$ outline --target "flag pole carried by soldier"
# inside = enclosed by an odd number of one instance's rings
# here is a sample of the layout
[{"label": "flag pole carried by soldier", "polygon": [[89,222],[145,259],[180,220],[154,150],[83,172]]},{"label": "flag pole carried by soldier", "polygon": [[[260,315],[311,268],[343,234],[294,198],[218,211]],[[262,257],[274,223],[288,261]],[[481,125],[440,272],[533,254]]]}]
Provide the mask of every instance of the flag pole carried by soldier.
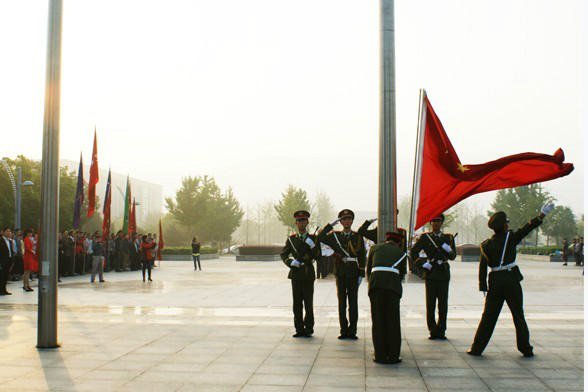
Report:
[{"label": "flag pole carried by soldier", "polygon": [[402,242],[405,238],[401,232],[387,232],[385,243],[375,245],[370,248],[367,265],[368,293],[371,305],[372,329],[372,336],[374,348],[374,362],[384,364],[395,364],[401,362],[400,354],[401,342],[400,307],[400,300],[402,296],[402,281],[406,271],[406,261],[407,253],[401,248]]},{"label": "flag pole carried by soldier", "polygon": [[[298,229],[298,234],[294,233],[287,238],[285,245],[280,255],[283,261],[290,269],[288,277],[291,281],[292,289],[294,321],[296,332],[292,337],[311,337],[314,332],[313,295],[314,289],[315,271],[312,262],[320,257],[320,253],[321,249],[315,235],[308,233],[306,229],[309,222],[310,213],[303,210],[294,212],[295,223]],[[303,318],[303,307],[305,314]]]},{"label": "flag pole carried by soldier", "polygon": [[[489,220],[488,225],[495,233],[491,238],[483,242],[480,247],[481,251],[479,269],[479,288],[486,296],[484,310],[472,346],[466,353],[476,356],[481,355],[489,342],[505,300],[512,314],[516,330],[517,348],[525,357],[533,357],[533,348],[530,344],[530,336],[523,309],[523,291],[520,283],[523,277],[516,262],[516,247],[529,234],[543,222],[543,218],[552,211],[554,205],[550,203],[542,207],[540,215],[530,221],[517,231],[509,230],[507,215],[501,211],[495,213]],[[491,269],[487,282],[487,268]]]},{"label": "flag pole carried by soldier", "polygon": [[[335,271],[339,313],[340,333],[339,339],[357,339],[358,305],[358,289],[365,275],[366,255],[365,245],[362,236],[351,230],[354,218],[354,212],[348,209],[344,209],[338,213],[338,219],[324,227],[318,237],[318,241],[327,245],[335,251]],[[343,227],[343,231],[332,232],[333,226],[340,222]],[[347,302],[349,306],[349,321],[347,317]]]},{"label": "flag pole carried by soldier", "polygon": [[[454,236],[442,232],[441,228],[446,218],[441,214],[432,218],[430,222],[433,231],[422,234],[415,244],[411,247],[411,257],[415,262],[418,267],[424,270],[426,297],[427,324],[430,334],[429,339],[446,339],[445,333],[446,329],[448,306],[448,296],[450,276],[450,267],[448,261],[456,259],[456,254]],[[435,316],[437,305],[438,302],[438,309],[439,315],[437,322]]]}]

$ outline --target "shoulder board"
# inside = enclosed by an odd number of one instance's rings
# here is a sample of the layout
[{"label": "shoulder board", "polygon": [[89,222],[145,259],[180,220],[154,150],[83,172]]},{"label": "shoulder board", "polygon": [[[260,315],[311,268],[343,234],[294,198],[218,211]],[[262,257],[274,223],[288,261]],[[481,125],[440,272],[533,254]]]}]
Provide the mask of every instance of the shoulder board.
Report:
[{"label": "shoulder board", "polygon": [[292,237],[293,238],[297,236],[296,234],[292,234],[288,237]]},{"label": "shoulder board", "polygon": [[453,238],[453,234],[448,233],[444,233],[444,235],[450,238],[450,239]]}]

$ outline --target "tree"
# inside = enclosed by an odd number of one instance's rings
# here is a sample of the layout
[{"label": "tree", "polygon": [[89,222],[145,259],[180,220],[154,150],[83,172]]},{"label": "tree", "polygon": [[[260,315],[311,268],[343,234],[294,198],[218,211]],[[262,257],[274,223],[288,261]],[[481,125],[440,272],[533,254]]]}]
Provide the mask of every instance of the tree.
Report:
[{"label": "tree", "polygon": [[578,218],[577,227],[577,232],[576,234],[581,237],[584,237],[584,214],[581,214],[579,220]]},{"label": "tree", "polygon": [[176,221],[186,228],[191,237],[194,233],[203,241],[227,241],[238,226],[244,214],[230,187],[224,194],[212,177],[205,176],[187,177],[182,179],[182,186],[176,192],[175,200],[170,197],[166,198],[167,208]]},{"label": "tree", "polygon": [[560,245],[560,240],[564,238],[571,239],[577,234],[577,225],[575,217],[571,208],[564,206],[556,206],[540,227],[543,234],[547,236],[549,246],[549,237],[554,237],[558,246]]},{"label": "tree", "polygon": [[516,228],[522,227],[525,224],[533,217],[538,215],[542,206],[546,203],[554,200],[547,192],[543,192],[538,184],[531,185],[499,190],[496,195],[495,199],[491,206],[493,210],[488,212],[488,217],[496,212],[503,211],[507,214],[511,227]]},{"label": "tree", "polygon": [[324,226],[328,222],[334,219],[336,213],[333,205],[329,196],[325,192],[319,191],[316,195],[316,199],[314,212],[311,218],[312,222],[318,226]]},{"label": "tree", "polygon": [[297,210],[310,210],[310,203],[307,196],[307,192],[291,185],[289,185],[287,189],[282,193],[282,199],[274,207],[278,215],[278,219],[281,221],[283,225],[288,227],[293,230],[295,226],[293,215]]}]

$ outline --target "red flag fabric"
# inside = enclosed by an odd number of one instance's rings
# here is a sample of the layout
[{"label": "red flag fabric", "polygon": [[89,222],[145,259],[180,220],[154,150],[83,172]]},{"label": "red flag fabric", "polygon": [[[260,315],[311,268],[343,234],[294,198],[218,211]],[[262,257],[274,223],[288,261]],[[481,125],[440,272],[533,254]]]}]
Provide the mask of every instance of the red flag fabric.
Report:
[{"label": "red flag fabric", "polygon": [[133,200],[132,207],[129,218],[128,233],[131,237],[136,231],[136,205],[134,197]]},{"label": "red flag fabric", "polygon": [[472,195],[484,192],[526,185],[550,180],[565,176],[571,173],[574,168],[572,163],[564,163],[564,153],[560,148],[553,155],[534,153],[522,153],[501,158],[484,164],[466,165],[462,164],[430,102],[425,95],[423,103],[425,112],[424,144],[422,150],[422,159],[420,189],[415,197],[418,201],[415,225],[416,230],[429,222],[431,218],[445,211],[454,205]]},{"label": "red flag fabric", "polygon": [[96,190],[96,184],[98,183],[99,179],[98,159],[97,152],[97,139],[96,130],[95,128],[94,142],[93,146],[92,159],[90,169],[88,191],[88,211],[87,216],[88,218],[92,216],[94,212],[95,208]]},{"label": "red flag fabric", "polygon": [[111,170],[109,169],[108,177],[107,182],[104,201],[103,212],[103,224],[102,228],[103,236],[104,240],[106,240],[110,234],[109,229],[110,231],[111,217],[111,193],[112,189],[111,178]]},{"label": "red flag fabric", "polygon": [[163,237],[161,220],[160,218],[159,223],[159,236],[157,254],[157,258],[160,262],[162,259],[162,251],[164,247],[164,241]]}]

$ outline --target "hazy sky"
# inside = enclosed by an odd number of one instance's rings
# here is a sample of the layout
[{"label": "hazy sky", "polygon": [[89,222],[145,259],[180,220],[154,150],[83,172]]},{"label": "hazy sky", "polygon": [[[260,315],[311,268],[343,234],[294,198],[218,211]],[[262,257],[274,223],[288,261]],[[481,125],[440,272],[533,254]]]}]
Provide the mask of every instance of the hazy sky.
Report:
[{"label": "hazy sky", "polygon": [[[98,127],[99,165],[163,185],[165,195],[173,195],[183,176],[210,174],[224,187],[231,186],[244,205],[277,198],[290,183],[306,189],[312,197],[318,189],[329,193],[336,207],[376,211],[379,95],[379,0],[225,0],[110,1],[66,0],[64,6],[61,132],[61,157],[77,160],[81,151],[89,158],[94,126]],[[396,0],[396,50],[398,189],[401,196],[411,192],[419,88],[424,87],[464,164],[483,163],[506,155],[529,151],[551,154],[560,146],[577,168],[570,176],[544,184],[555,197],[578,212],[583,211],[585,109],[586,105],[586,4],[580,0],[546,1]],[[0,108],[0,156],[41,157],[48,1],[0,1]],[[493,193],[476,198],[488,204]]]}]

